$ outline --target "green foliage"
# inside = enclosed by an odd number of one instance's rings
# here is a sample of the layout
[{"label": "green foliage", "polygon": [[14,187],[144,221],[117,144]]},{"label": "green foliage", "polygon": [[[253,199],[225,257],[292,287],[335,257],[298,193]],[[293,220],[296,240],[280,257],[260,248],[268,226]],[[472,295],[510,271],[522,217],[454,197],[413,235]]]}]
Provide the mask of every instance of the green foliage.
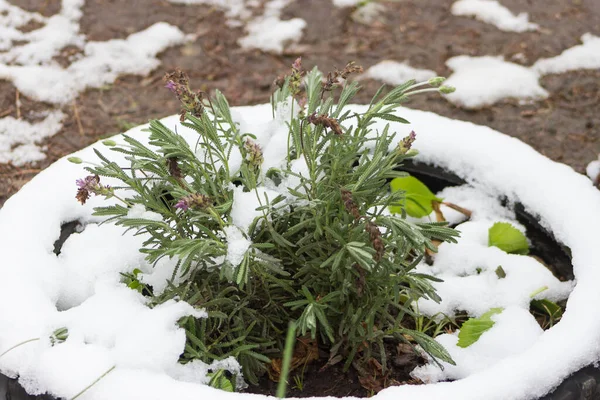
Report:
[{"label": "green foliage", "polygon": [[509,223],[503,222],[496,222],[489,230],[489,246],[495,246],[508,253],[525,255],[529,253],[529,245],[526,236],[520,231]]},{"label": "green foliage", "polygon": [[229,392],[235,392],[235,381],[229,379],[225,374],[225,370],[221,369],[213,373],[209,373],[208,375],[210,378],[209,385],[216,388]]},{"label": "green foliage", "polygon": [[492,308],[478,318],[471,318],[463,324],[458,335],[458,339],[457,346],[465,348],[476,342],[481,336],[485,332],[492,328],[495,322],[490,319],[494,315],[502,312],[504,308]]},{"label": "green foliage", "polygon": [[[406,122],[395,114],[398,108],[422,83],[408,82],[383,95],[379,91],[366,111],[354,114],[345,108],[359,89],[355,82],[345,83],[337,99],[331,90],[339,76],[356,69],[350,63],[346,69],[330,76],[327,91],[321,83],[322,77],[316,68],[305,77],[305,92],[301,94],[297,68],[292,92],[289,77],[272,97],[274,111],[292,95],[304,105],[288,122],[287,160],[282,167],[263,172],[261,148],[252,141],[254,136],[240,130],[232,118],[226,98],[218,91],[213,99],[182,113],[184,125],[199,134],[193,146],[158,120],[149,122],[149,146],[124,134],[124,144],[110,144],[109,150],[125,154],[128,165],[118,165],[96,150],[101,164],[87,168],[91,173],[121,181],[115,190],[125,189],[121,203],[95,208],[95,214],[146,236],[141,250],[150,266],[166,257],[178,263],[173,275],[185,278],[177,285],[173,279],[163,293],[155,294],[139,280],[136,272],[124,275],[124,283],[150,297],[153,305],[175,298],[206,310],[208,318],[183,317],[179,325],[186,330],[187,340],[181,363],[198,359],[208,363],[232,356],[241,364],[245,379],[255,384],[272,358],[282,355],[288,323],[294,321],[296,335],[309,335],[344,360],[346,366],[375,357],[385,366],[384,340],[394,339],[419,345],[434,357],[452,363],[448,352],[427,334],[406,328],[419,316],[412,306],[420,297],[440,301],[431,284],[434,278],[413,271],[427,250],[436,251],[433,240],[454,242],[458,232],[441,223],[413,223],[406,220],[403,205],[434,198],[419,187],[417,192],[386,191],[390,180],[407,175],[397,169],[415,152],[408,152],[414,135],[390,152],[396,137],[389,124],[374,134],[374,124],[377,120]],[[260,214],[243,234],[251,243],[237,266],[228,261],[227,229],[232,227],[232,209],[236,190],[257,195]],[[161,216],[161,220],[128,217],[131,207],[138,205]],[[239,151],[243,159],[239,170],[233,170],[228,161],[233,151]],[[275,188],[281,194],[275,199],[262,196],[259,187]],[[289,167],[292,163],[305,162],[306,172],[300,174]],[[216,373],[211,381],[217,387],[230,388]],[[394,203],[399,215],[385,215],[384,210]],[[183,93],[187,90],[183,82],[171,85]],[[286,187],[293,177],[297,183]]]},{"label": "green foliage", "polygon": [[543,318],[542,328],[544,329],[552,327],[555,324],[561,319],[563,314],[563,310],[561,306],[547,299],[535,299],[530,302],[532,312],[536,315],[541,315]]},{"label": "green foliage", "polygon": [[389,206],[391,213],[401,214],[404,209],[409,216],[418,218],[430,215],[433,210],[432,202],[441,202],[442,200],[434,195],[424,183],[412,176],[394,178],[390,184],[391,188],[393,192],[400,191],[405,191],[403,202]]}]

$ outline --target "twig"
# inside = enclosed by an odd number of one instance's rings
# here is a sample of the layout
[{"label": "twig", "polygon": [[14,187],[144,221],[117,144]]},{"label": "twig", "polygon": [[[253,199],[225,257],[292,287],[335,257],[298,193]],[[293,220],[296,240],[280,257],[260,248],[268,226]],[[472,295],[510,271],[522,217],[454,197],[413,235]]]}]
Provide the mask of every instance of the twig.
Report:
[{"label": "twig", "polygon": [[41,172],[41,169],[28,169],[24,170],[19,170],[15,172],[12,172],[0,174],[0,176],[17,175],[35,174]]},{"label": "twig", "polygon": [[0,118],[4,117],[12,113],[14,108],[10,107],[9,108],[1,112],[0,113]]},{"label": "twig", "polygon": [[472,212],[469,210],[452,203],[448,202],[442,202],[442,204],[461,213],[469,218],[471,218]]},{"label": "twig", "polygon": [[15,98],[15,102],[17,115],[17,119],[21,119],[21,106],[20,97],[20,93],[18,89],[16,89]]},{"label": "twig", "polygon": [[77,124],[79,133],[81,137],[85,136],[79,114],[78,109],[76,104],[76,100],[73,101],[73,106],[74,114]]}]

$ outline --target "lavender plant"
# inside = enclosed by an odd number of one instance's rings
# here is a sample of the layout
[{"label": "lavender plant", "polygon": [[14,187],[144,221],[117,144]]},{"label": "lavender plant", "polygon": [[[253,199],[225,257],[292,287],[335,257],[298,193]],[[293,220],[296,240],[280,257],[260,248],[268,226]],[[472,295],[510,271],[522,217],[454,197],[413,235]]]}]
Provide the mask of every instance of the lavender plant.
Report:
[{"label": "lavender plant", "polygon": [[[185,301],[208,312],[208,319],[183,318],[180,322],[188,337],[181,363],[199,359],[207,363],[233,356],[240,362],[245,379],[255,384],[274,359],[281,357],[288,323],[295,323],[297,336],[311,339],[330,352],[329,364],[342,361],[346,369],[376,359],[387,368],[385,343],[392,340],[417,345],[436,359],[453,362],[445,349],[425,333],[409,329],[420,316],[412,306],[418,298],[439,299],[430,282],[435,278],[412,272],[427,250],[436,251],[433,240],[454,242],[457,232],[441,223],[417,223],[407,220],[405,211],[392,215],[387,210],[390,205],[402,205],[405,192],[387,190],[389,180],[407,175],[399,170],[403,161],[415,155],[413,133],[394,146],[396,135],[388,125],[376,133],[372,124],[379,120],[406,123],[396,112],[401,103],[414,94],[425,91],[449,91],[440,78],[420,83],[410,81],[384,94],[381,88],[363,113],[355,113],[346,107],[360,87],[346,78],[362,69],[352,64],[323,76],[316,68],[306,75],[299,60],[295,61],[291,74],[278,80],[278,88],[272,96],[274,115],[287,108],[287,157],[277,168],[264,168],[265,157],[255,135],[239,130],[225,97],[217,90],[213,98],[191,90],[186,76],[180,70],[166,76],[167,86],[182,101],[181,124],[198,133],[195,146],[160,121],[150,121],[148,147],[129,135],[123,135],[123,146],[107,140],[110,150],[126,154],[128,166],[118,165],[96,149],[101,164],[85,168],[92,174],[78,183],[77,199],[84,203],[91,194],[117,198],[119,203],[95,208],[95,214],[147,236],[141,251],[151,266],[166,257],[177,261],[177,267],[166,291],[154,293],[152,287],[139,281],[137,273],[124,275],[125,282],[158,304],[171,298]],[[239,193],[254,194],[260,213],[247,228],[234,225],[232,212]],[[141,205],[161,218],[144,219],[129,216],[130,208]],[[236,236],[246,242],[244,253],[235,259],[231,247]],[[121,181],[118,187],[106,187],[99,182],[102,176]],[[241,166],[235,168],[230,161],[234,151],[242,156]],[[278,196],[266,196],[267,187]]]}]

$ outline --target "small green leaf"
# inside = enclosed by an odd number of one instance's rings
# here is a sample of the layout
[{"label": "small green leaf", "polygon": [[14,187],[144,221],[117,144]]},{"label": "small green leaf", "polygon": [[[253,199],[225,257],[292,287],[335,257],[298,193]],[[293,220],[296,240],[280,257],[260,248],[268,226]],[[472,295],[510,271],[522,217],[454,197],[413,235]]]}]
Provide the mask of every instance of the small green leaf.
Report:
[{"label": "small green leaf", "polygon": [[219,370],[212,374],[207,375],[212,377],[209,382],[209,386],[229,392],[234,392],[234,387],[232,383],[225,375],[223,370]]},{"label": "small green leaf", "polygon": [[493,308],[478,318],[471,318],[465,322],[463,324],[458,335],[459,340],[458,341],[457,346],[465,348],[476,342],[481,336],[485,332],[492,328],[495,322],[491,320],[491,316],[501,313],[504,309],[502,308]]},{"label": "small green leaf", "polygon": [[506,252],[509,253],[525,255],[529,253],[529,247],[527,239],[523,233],[509,223],[503,222],[496,222],[489,230],[489,234],[488,245],[497,247]]},{"label": "small green leaf", "polygon": [[495,271],[496,274],[499,279],[502,279],[506,277],[506,273],[502,267],[503,266],[498,266],[496,270]]},{"label": "small green leaf", "polygon": [[400,177],[393,179],[390,183],[392,192],[402,190],[406,192],[404,204],[398,204],[389,206],[390,211],[399,215],[404,207],[407,214],[413,217],[420,218],[428,215],[433,211],[432,202],[436,201],[441,203],[442,199],[435,196],[426,185],[416,178],[412,176],[405,177]]}]

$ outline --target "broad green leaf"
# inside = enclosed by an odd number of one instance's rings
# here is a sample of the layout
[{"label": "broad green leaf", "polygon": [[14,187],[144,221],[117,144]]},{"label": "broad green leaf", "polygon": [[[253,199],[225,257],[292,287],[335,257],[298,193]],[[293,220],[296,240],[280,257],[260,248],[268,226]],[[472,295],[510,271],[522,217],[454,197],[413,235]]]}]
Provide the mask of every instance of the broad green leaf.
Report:
[{"label": "broad green leaf", "polygon": [[392,192],[401,190],[406,192],[404,203],[389,206],[389,208],[392,213],[400,214],[403,208],[405,208],[407,214],[413,217],[419,218],[429,215],[433,210],[432,201],[437,201],[441,203],[442,199],[435,196],[426,185],[416,178],[412,176],[408,176],[406,177],[400,177],[393,179],[390,183]]},{"label": "broad green leaf", "polygon": [[476,342],[481,336],[485,332],[492,328],[495,322],[491,320],[491,316],[501,313],[504,309],[502,308],[493,308],[478,318],[471,318],[465,322],[463,324],[458,335],[459,340],[458,341],[457,346],[465,348]]},{"label": "broad green leaf", "polygon": [[489,234],[488,245],[497,247],[508,253],[519,254],[525,255],[529,253],[529,247],[527,239],[523,233],[509,223],[503,222],[496,222],[489,230]]}]

